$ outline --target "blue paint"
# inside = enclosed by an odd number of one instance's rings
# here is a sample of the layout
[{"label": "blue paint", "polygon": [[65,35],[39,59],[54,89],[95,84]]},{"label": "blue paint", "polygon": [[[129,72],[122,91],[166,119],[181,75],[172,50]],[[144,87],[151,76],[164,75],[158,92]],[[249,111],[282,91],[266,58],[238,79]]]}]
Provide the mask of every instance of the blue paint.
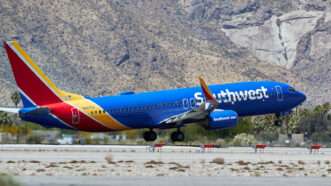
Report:
[{"label": "blue paint", "polygon": [[[184,88],[151,92],[137,93],[130,95],[109,96],[96,98],[91,98],[91,100],[99,105],[120,122],[131,128],[159,128],[158,124],[163,120],[172,116],[189,110],[198,105],[194,105],[195,98],[194,94],[198,92],[202,92],[200,87],[193,87],[191,88]],[[266,92],[269,98],[231,102],[222,102],[219,107],[219,109],[233,110],[238,113],[239,116],[246,116],[267,114],[274,113],[282,113],[290,110],[302,103],[306,98],[304,94],[298,91],[293,91],[292,87],[284,83],[269,81],[263,81],[261,82],[246,82],[217,85],[210,85],[209,87],[213,93],[217,93],[228,90],[234,92],[246,91],[260,89],[263,87],[268,90]],[[277,93],[277,87],[278,87],[281,92]]]}]

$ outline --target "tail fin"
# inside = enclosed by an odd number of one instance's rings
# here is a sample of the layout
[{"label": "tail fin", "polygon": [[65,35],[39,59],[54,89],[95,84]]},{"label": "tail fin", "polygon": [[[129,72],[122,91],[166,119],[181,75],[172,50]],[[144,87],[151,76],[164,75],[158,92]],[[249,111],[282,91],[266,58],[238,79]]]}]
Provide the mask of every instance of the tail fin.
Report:
[{"label": "tail fin", "polygon": [[21,47],[18,42],[14,40],[9,42],[4,42],[4,47],[6,51],[14,76],[15,80],[20,92],[24,107],[35,106],[40,106],[60,102],[62,102],[65,95],[65,93],[56,87],[56,86],[41,70]]}]

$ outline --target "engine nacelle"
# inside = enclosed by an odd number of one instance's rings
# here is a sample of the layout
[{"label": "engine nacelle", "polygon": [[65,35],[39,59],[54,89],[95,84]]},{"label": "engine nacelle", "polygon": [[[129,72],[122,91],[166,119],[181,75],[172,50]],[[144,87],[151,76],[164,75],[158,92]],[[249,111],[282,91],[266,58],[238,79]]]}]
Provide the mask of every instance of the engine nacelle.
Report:
[{"label": "engine nacelle", "polygon": [[217,109],[210,113],[209,118],[207,129],[222,129],[235,127],[237,123],[238,119],[238,115],[235,111],[231,110],[219,110]]}]

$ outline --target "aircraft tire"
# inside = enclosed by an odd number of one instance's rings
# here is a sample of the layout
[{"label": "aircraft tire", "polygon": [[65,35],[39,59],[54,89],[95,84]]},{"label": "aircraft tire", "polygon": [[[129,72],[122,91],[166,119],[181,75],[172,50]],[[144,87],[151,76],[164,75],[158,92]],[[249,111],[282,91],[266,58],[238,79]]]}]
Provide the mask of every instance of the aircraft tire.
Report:
[{"label": "aircraft tire", "polygon": [[275,120],[274,123],[275,126],[280,127],[282,126],[282,120]]},{"label": "aircraft tire", "polygon": [[147,131],[143,133],[143,137],[145,141],[155,141],[157,137],[157,136],[156,132],[155,132],[151,130],[152,131]]},{"label": "aircraft tire", "polygon": [[176,132],[171,133],[171,140],[174,142],[179,142],[184,141],[185,137],[183,132],[179,131],[174,131]]}]

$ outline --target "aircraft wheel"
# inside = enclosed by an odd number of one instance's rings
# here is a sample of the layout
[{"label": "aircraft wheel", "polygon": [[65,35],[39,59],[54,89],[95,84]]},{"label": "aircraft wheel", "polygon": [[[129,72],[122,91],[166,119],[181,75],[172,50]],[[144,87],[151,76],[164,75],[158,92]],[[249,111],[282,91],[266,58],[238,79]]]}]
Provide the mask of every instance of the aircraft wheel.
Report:
[{"label": "aircraft wheel", "polygon": [[278,127],[281,127],[282,125],[282,120],[278,119],[274,121],[274,125]]},{"label": "aircraft wheel", "polygon": [[155,141],[157,137],[156,131],[155,133],[153,130],[149,130],[151,131],[147,131],[143,133],[143,137],[145,141]]},{"label": "aircraft wheel", "polygon": [[174,142],[178,141],[179,142],[184,141],[185,137],[183,132],[179,131],[178,131],[171,133],[171,140]]}]

